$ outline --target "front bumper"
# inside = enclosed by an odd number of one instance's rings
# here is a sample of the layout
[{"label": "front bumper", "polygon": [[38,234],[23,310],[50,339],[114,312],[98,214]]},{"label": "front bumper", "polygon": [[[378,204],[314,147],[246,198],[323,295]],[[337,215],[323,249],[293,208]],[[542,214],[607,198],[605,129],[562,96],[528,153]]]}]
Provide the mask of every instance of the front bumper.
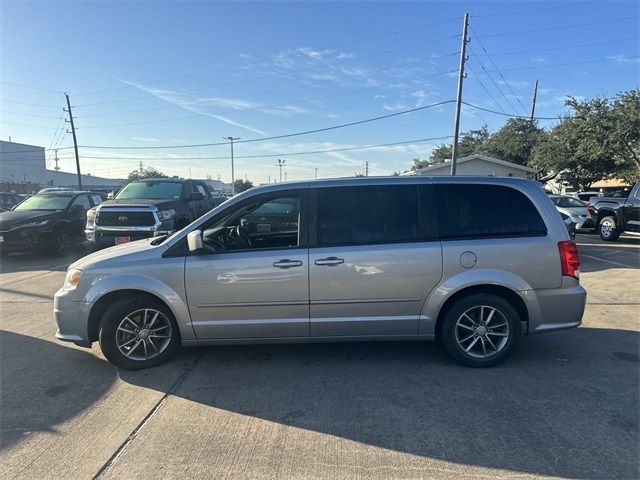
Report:
[{"label": "front bumper", "polygon": [[90,303],[73,301],[72,296],[73,291],[67,291],[60,289],[54,296],[54,308],[53,313],[58,329],[55,335],[57,339],[64,341],[71,342],[84,347],[90,346],[91,342],[89,338],[88,323],[90,308]]},{"label": "front bumper", "polygon": [[578,284],[576,280],[563,277],[563,287],[555,289],[534,290],[526,292],[529,315],[529,326],[528,333],[533,334],[578,327],[581,324],[586,302],[586,290]]},{"label": "front bumper", "polygon": [[31,228],[18,228],[6,231],[0,231],[0,237],[3,239],[0,242],[0,250],[8,252],[16,252],[40,250],[46,247],[50,237],[52,230],[49,229],[43,230]]},{"label": "front bumper", "polygon": [[116,237],[129,237],[131,242],[138,240],[160,236],[172,233],[173,230],[119,230],[115,231],[111,230],[104,230],[99,229],[95,230],[85,230],[85,236],[90,243],[99,246],[111,246],[116,245]]}]

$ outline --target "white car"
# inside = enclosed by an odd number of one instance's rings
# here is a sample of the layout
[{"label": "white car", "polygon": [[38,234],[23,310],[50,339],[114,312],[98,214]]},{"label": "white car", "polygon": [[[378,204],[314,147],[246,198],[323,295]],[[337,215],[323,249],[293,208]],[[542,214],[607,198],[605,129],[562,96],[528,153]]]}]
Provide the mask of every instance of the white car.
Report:
[{"label": "white car", "polygon": [[570,217],[575,226],[576,229],[595,228],[595,223],[590,214],[586,203],[582,201],[570,196],[550,195],[549,197],[555,205],[558,211]]}]

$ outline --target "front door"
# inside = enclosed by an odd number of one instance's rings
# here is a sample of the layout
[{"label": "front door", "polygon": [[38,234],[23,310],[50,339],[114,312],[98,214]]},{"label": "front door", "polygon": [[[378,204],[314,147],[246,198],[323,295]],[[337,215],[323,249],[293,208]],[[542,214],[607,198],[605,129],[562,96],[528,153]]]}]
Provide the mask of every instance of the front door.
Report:
[{"label": "front door", "polygon": [[621,227],[631,231],[640,231],[640,183],[637,183],[629,195],[623,207],[623,213],[625,226]]},{"label": "front door", "polygon": [[309,314],[308,253],[305,236],[300,234],[306,221],[301,214],[303,192],[298,190],[265,197],[261,199],[249,199],[218,214],[201,227],[206,251],[199,255],[190,254],[186,259],[185,282],[189,307],[195,334],[199,340],[298,337],[309,336]]},{"label": "front door", "polygon": [[309,251],[310,275],[310,312],[312,336],[397,335],[412,335],[418,333],[421,308],[427,295],[439,283],[442,273],[442,254],[440,242],[435,239],[433,214],[428,214],[432,206],[426,200],[430,186],[406,184],[392,186],[374,185],[328,188],[317,188],[315,198],[315,227],[311,234],[313,244]]}]

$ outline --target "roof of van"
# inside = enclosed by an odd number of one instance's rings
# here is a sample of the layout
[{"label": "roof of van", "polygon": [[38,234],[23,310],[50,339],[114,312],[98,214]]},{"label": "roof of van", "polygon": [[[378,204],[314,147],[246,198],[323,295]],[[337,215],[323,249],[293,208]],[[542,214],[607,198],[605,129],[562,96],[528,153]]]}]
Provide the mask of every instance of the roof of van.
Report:
[{"label": "roof of van", "polygon": [[468,176],[464,175],[448,176],[385,176],[351,177],[285,182],[262,185],[251,188],[246,191],[255,192],[258,190],[265,191],[274,191],[291,188],[304,188],[317,186],[321,187],[363,185],[369,184],[373,185],[390,184],[418,184],[431,183],[435,184],[450,183],[470,183],[489,184],[534,185],[540,189],[539,185],[535,181],[514,177],[484,176]]}]

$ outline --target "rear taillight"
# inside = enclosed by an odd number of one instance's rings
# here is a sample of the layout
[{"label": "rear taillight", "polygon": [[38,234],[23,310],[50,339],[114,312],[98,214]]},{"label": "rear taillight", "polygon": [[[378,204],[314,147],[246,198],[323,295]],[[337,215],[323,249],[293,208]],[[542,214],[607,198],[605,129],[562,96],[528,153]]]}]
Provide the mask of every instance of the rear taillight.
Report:
[{"label": "rear taillight", "polygon": [[560,256],[562,272],[562,276],[570,276],[575,278],[579,278],[579,274],[580,260],[577,246],[575,242],[571,241],[560,241],[558,245]]}]

